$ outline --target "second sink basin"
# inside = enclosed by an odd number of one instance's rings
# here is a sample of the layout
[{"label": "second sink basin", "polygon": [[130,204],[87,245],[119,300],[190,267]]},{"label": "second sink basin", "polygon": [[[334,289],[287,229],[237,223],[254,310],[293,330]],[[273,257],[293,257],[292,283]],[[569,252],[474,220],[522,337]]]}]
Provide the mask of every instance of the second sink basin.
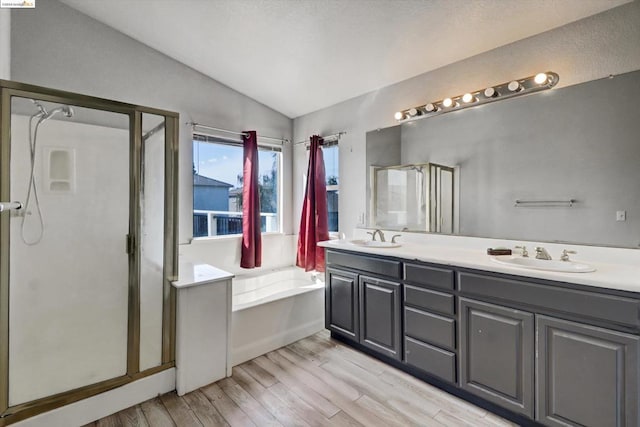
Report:
[{"label": "second sink basin", "polygon": [[351,240],[351,243],[360,246],[374,248],[394,248],[399,247],[402,245],[399,243],[385,242],[369,240]]},{"label": "second sink basin", "polygon": [[490,258],[495,262],[516,267],[540,270],[559,272],[580,273],[584,273],[596,271],[596,268],[587,264],[579,263],[580,262],[566,261],[542,260],[534,258],[529,258],[509,256],[498,256]]}]

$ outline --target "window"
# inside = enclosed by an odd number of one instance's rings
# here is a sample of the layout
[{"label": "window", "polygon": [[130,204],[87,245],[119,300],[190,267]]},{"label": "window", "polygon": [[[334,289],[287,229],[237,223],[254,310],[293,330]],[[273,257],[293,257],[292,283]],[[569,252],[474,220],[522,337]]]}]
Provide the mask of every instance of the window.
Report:
[{"label": "window", "polygon": [[323,146],[323,154],[325,166],[326,185],[327,191],[328,223],[330,232],[338,232],[338,205],[339,183],[339,165],[338,146],[336,142],[331,145]]},{"label": "window", "polygon": [[[200,135],[194,135],[193,148],[193,238],[241,234],[242,230],[243,147],[241,143]],[[280,232],[281,187],[280,182],[282,157],[281,148],[260,145],[258,154],[259,160],[259,186],[262,232]]]}]

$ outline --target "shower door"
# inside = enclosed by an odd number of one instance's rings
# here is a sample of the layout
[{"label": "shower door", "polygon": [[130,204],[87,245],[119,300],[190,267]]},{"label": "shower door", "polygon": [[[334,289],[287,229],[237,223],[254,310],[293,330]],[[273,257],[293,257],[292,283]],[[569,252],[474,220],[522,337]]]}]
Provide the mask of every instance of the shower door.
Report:
[{"label": "shower door", "polygon": [[[11,104],[11,129],[10,200],[22,202],[23,208],[11,212],[9,235],[9,406],[13,406],[106,380],[123,376],[127,373],[129,258],[125,250],[130,218],[130,160],[129,115],[54,103],[31,98],[13,97]],[[69,108],[73,115],[68,117],[61,113],[47,118],[55,108]]]},{"label": "shower door", "polygon": [[169,283],[176,271],[175,240],[175,177],[177,118],[156,110],[50,90],[36,91],[2,88],[2,142],[0,150],[0,202],[17,202],[0,214],[0,387],[0,416],[18,415],[18,419],[84,398],[173,366],[173,330],[171,326],[175,310]]}]

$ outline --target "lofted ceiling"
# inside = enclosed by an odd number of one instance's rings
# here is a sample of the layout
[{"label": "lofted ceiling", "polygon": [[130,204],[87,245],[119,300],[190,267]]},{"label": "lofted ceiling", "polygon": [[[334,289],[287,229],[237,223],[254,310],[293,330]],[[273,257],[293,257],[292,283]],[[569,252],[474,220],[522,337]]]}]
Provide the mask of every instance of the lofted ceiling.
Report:
[{"label": "lofted ceiling", "polygon": [[179,0],[61,0],[62,2],[95,19],[292,118],[317,110],[466,58],[610,9],[633,0]]}]

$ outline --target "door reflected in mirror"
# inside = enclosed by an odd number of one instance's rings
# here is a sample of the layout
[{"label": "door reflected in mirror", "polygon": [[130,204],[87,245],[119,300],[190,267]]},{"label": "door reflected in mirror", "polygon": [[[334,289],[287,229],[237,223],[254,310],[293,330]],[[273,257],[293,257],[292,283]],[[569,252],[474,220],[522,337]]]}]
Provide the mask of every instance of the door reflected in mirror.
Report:
[{"label": "door reflected in mirror", "polygon": [[394,230],[451,233],[457,231],[457,224],[459,203],[457,199],[459,192],[455,189],[456,177],[459,172],[460,168],[431,163],[380,167],[372,166],[373,188],[371,192],[374,196],[373,203],[372,227]]}]

